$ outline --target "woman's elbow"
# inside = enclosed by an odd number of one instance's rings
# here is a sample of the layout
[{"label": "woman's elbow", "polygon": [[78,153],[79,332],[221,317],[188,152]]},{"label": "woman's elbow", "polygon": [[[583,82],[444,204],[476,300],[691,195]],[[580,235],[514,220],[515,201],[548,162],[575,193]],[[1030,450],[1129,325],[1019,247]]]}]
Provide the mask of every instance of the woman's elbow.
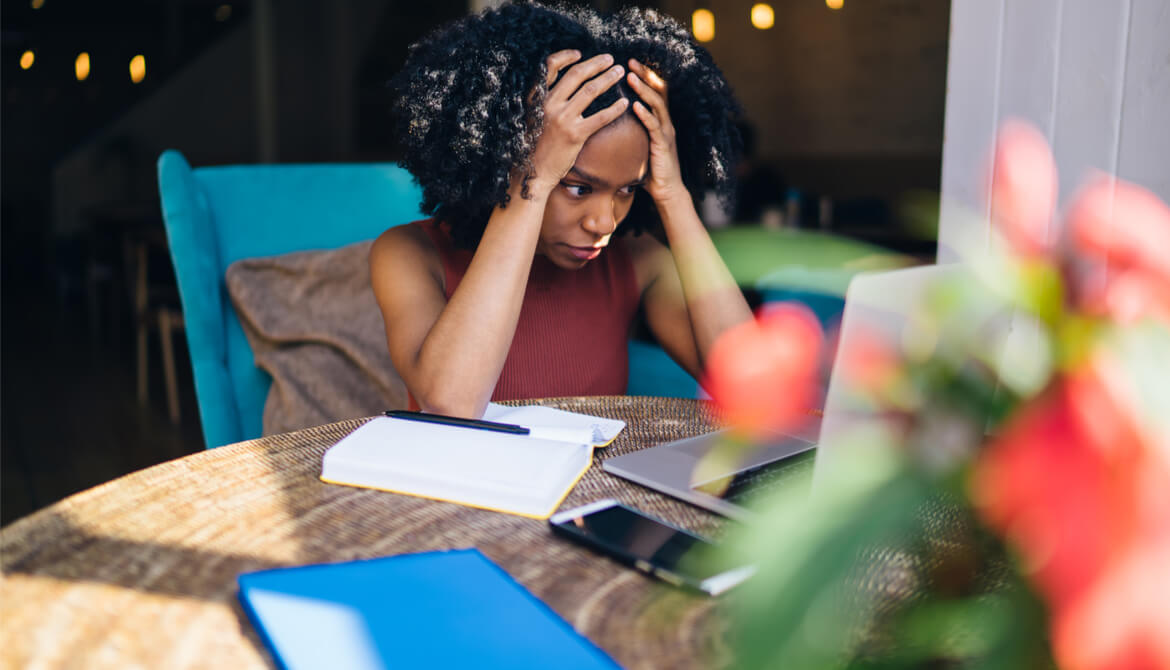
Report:
[{"label": "woman's elbow", "polygon": [[412,391],[413,396],[418,404],[421,411],[435,414],[476,419],[481,418],[487,406],[487,400],[469,396],[464,389],[459,389],[457,384],[453,387],[442,385],[432,385],[425,389],[419,389],[417,393]]}]

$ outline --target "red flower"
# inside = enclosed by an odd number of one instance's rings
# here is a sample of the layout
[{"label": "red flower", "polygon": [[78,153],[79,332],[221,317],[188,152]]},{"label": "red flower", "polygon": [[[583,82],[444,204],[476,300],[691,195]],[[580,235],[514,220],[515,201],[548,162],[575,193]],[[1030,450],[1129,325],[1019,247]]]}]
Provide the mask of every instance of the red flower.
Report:
[{"label": "red flower", "polygon": [[1170,322],[1170,209],[1153,194],[1143,188],[1106,176],[1100,176],[1080,190],[1069,209],[1067,220],[1073,242],[1085,258],[1077,277],[1078,300],[1082,307],[1092,313],[1109,316],[1123,323],[1150,316]]},{"label": "red flower", "polygon": [[1057,171],[1045,137],[1037,129],[1025,122],[1012,120],[1004,123],[998,135],[994,150],[990,195],[992,219],[1017,252],[1030,256],[1047,254],[1054,245],[1055,235],[1048,233],[1057,194]]},{"label": "red flower", "polygon": [[1080,191],[1069,210],[1068,222],[1078,247],[1085,251],[1101,254],[1106,260],[1120,268],[1140,269],[1170,286],[1170,209],[1152,193],[1142,187],[1102,175],[1091,182]]},{"label": "red flower", "polygon": [[744,432],[752,439],[759,439],[774,431],[789,429],[804,419],[815,398],[819,351],[822,335],[819,323],[808,309],[795,303],[782,303],[767,307],[756,320],[746,322],[726,331],[715,343],[707,358],[707,367],[704,385],[731,425]]},{"label": "red flower", "polygon": [[1064,668],[1170,668],[1170,459],[1163,436],[1143,434],[1138,421],[1127,409],[1139,406],[1107,359],[1100,357],[1062,380],[1024,407],[983,454],[972,479],[974,499],[984,519],[1015,545],[1052,611],[1051,627],[1055,656]]},{"label": "red flower", "polygon": [[[888,397],[889,392],[903,375],[903,362],[898,351],[876,330],[859,327],[849,348],[844,353],[839,363],[845,379],[849,380],[849,387],[878,398]],[[837,360],[837,356],[833,354],[833,360]]]}]

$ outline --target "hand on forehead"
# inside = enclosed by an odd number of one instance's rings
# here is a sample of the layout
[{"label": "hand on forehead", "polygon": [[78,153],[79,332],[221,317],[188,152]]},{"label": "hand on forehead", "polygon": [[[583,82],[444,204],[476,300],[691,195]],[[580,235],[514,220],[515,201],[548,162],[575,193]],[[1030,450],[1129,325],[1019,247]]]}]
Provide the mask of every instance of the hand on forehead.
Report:
[{"label": "hand on forehead", "polygon": [[567,71],[568,67],[577,62],[586,61],[596,57],[608,55],[612,57],[614,63],[626,67],[632,66],[631,60],[639,64],[647,77],[650,84],[656,86],[665,86],[665,79],[651,66],[646,64],[645,59],[621,53],[615,53],[619,50],[608,49],[600,49],[596,53],[584,52],[578,49],[565,49],[552,52],[544,60],[547,66],[546,75],[546,86],[552,88]]}]

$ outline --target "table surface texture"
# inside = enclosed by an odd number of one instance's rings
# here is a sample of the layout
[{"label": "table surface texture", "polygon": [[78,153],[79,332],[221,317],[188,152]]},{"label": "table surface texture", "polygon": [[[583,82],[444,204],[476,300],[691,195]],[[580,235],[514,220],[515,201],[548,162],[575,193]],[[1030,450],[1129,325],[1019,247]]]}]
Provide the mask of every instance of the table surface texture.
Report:
[{"label": "table surface texture", "polygon": [[[726,666],[730,658],[722,601],[674,589],[550,534],[545,521],[372,490],[326,484],[318,479],[324,450],[365,421],[356,419],[222,447],[154,466],[70,497],[0,529],[0,667],[173,668],[268,668],[272,663],[237,602],[236,578],[241,573],[263,569],[475,546],[626,668],[676,668]],[[562,510],[610,496],[697,532],[718,536],[724,521],[699,509],[606,474],[599,465],[602,459],[661,442],[706,432],[715,425],[711,408],[700,401],[681,399],[616,396],[538,400],[512,404],[541,404],[625,420],[628,426],[608,448],[596,451],[594,464],[565,500]]]}]

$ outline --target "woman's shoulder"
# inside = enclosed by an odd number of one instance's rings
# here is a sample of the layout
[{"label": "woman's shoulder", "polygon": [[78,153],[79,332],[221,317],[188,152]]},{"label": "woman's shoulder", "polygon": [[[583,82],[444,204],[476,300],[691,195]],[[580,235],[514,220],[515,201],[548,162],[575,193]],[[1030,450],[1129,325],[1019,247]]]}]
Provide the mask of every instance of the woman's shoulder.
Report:
[{"label": "woman's shoulder", "polygon": [[375,241],[371,253],[387,254],[401,251],[418,252],[437,254],[435,246],[430,229],[435,226],[433,219],[425,219],[391,227],[382,232]]},{"label": "woman's shoulder", "polygon": [[391,227],[380,234],[371,247],[370,262],[372,271],[393,268],[395,272],[424,271],[436,277],[442,277],[440,255],[430,230],[436,226],[431,218]]}]

